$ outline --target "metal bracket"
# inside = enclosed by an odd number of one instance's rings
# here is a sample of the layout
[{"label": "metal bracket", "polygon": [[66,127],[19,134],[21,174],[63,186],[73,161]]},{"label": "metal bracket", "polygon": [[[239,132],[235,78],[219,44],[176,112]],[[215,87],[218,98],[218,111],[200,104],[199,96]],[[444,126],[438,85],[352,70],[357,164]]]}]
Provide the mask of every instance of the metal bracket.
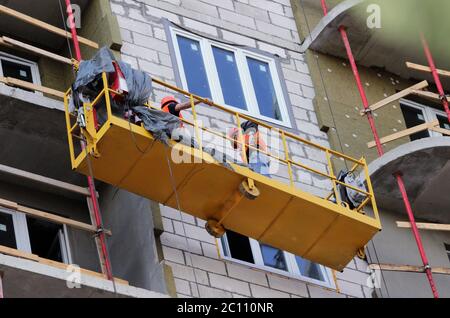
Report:
[{"label": "metal bracket", "polygon": [[370,108],[365,109],[361,110],[361,114],[362,113],[365,115],[369,114],[373,114],[373,110]]}]

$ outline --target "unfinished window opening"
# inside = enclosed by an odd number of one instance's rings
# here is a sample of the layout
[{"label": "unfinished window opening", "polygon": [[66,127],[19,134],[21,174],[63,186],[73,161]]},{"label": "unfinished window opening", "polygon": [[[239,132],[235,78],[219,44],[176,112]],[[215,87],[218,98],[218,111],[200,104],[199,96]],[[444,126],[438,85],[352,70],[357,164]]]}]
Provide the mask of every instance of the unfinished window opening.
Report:
[{"label": "unfinished window opening", "polygon": [[448,258],[449,258],[449,262],[450,260],[450,244],[444,243],[444,244]]},{"label": "unfinished window opening", "polygon": [[246,262],[250,263],[254,263],[254,259],[251,248],[250,242],[248,238],[244,236],[237,233],[231,231],[227,231],[225,240],[224,245],[228,248],[226,250],[227,252],[226,256]]},{"label": "unfinished window opening", "polygon": [[[412,128],[425,123],[430,123],[436,120],[439,122],[440,129],[441,128],[450,130],[450,126],[447,115],[444,112],[429,106],[408,100],[404,99],[400,103],[403,115],[407,128]],[[410,136],[411,141],[413,141],[424,138],[442,136],[447,136],[440,133],[432,131],[424,131],[417,133]]]},{"label": "unfinished window opening", "polygon": [[[426,123],[425,115],[423,111],[420,109],[401,104],[401,107],[404,119],[405,119],[405,124],[407,128],[412,128],[422,124]],[[410,136],[410,140],[413,141],[421,139],[430,137],[430,135],[427,131],[423,131],[417,133]]]},{"label": "unfinished window opening", "polygon": [[64,226],[33,218],[27,216],[27,224],[31,248],[32,253],[37,255],[43,258],[60,262],[68,263],[68,253],[66,247],[64,233],[65,233]]},{"label": "unfinished window opening", "polygon": [[13,215],[8,213],[0,212],[0,245],[16,249],[17,247],[16,236],[16,232],[14,228]]},{"label": "unfinished window opening", "polygon": [[[23,81],[38,85],[41,85],[37,64],[31,61],[26,60],[4,52],[0,52],[0,76],[5,77],[9,77]],[[30,90],[23,88],[22,89],[30,91]]]}]

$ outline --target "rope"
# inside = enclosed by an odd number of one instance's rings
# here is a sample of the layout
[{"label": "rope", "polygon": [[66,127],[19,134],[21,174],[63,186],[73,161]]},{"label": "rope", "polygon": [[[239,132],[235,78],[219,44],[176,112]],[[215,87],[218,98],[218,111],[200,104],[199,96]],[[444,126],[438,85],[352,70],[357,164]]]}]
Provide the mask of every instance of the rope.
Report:
[{"label": "rope", "polygon": [[168,151],[169,151],[169,147],[165,147],[166,151],[165,153],[170,176],[171,183],[175,196],[177,204],[177,208],[180,216],[180,220],[183,228],[183,232],[185,240],[187,252],[187,256],[188,254],[193,271],[195,283],[197,290],[198,295],[200,295],[199,291],[197,275],[195,271],[194,265],[192,259],[192,254],[190,246],[187,238],[185,225],[182,218],[183,213],[181,209],[181,206],[177,188],[176,185],[172,167],[170,161]]},{"label": "rope", "polygon": [[[62,21],[63,23],[64,29],[67,35],[69,33],[67,29],[65,17],[64,12],[62,5],[61,0],[58,0],[59,7]],[[74,59],[72,52],[72,49],[69,38],[66,35],[66,42],[68,46],[70,56],[73,61]],[[76,73],[74,68],[72,66],[72,70],[74,77],[75,79],[76,77]]]},{"label": "rope", "polygon": [[[343,144],[340,136],[337,131],[336,119],[333,111],[333,107],[331,105],[330,100],[322,71],[320,66],[320,62],[318,58],[316,58],[316,61],[318,68],[322,85],[324,89],[325,95],[327,99],[327,103],[329,108],[333,124],[336,130],[337,138],[342,152],[343,150]],[[304,17],[305,21],[308,31],[310,38],[312,36],[310,25],[304,7],[304,0],[300,0],[301,11],[303,12]],[[376,263],[380,266],[381,265],[375,245],[372,239],[371,242],[374,250]],[[383,282],[385,286],[388,298],[390,297],[388,288],[383,271],[380,271]],[[366,252],[369,259],[372,264],[372,256],[370,255],[370,251],[366,247]],[[343,161],[348,171],[349,167],[346,161]],[[383,298],[382,288],[380,288],[380,293]]]}]

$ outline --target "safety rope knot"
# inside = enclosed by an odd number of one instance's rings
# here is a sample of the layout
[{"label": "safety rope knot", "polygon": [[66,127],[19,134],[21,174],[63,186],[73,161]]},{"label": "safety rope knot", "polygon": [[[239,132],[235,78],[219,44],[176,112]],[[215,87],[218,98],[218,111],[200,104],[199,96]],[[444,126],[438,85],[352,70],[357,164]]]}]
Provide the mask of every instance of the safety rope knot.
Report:
[{"label": "safety rope knot", "polygon": [[367,108],[360,111],[365,115],[374,113],[373,112],[373,110],[371,108]]},{"label": "safety rope knot", "polygon": [[105,233],[105,229],[101,227],[97,228],[95,232],[94,237],[98,237]]},{"label": "safety rope knot", "polygon": [[444,94],[440,94],[442,95],[439,95],[439,98],[441,102],[447,102],[448,104],[448,99],[449,95]]}]

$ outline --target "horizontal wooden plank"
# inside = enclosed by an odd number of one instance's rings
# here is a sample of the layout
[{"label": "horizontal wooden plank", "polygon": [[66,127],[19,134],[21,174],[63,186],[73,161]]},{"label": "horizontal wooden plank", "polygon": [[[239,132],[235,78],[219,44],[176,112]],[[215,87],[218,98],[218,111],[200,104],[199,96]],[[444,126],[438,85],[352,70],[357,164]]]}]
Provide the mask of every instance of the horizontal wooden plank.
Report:
[{"label": "horizontal wooden plank", "polygon": [[[47,259],[42,258],[37,255],[25,252],[15,249],[0,245],[0,253],[11,256],[29,260],[33,261],[49,266],[55,267],[61,269],[65,270],[71,265],[62,263]],[[92,276],[104,279],[107,279],[106,275],[96,272],[85,269],[80,268],[80,273],[86,275]],[[122,279],[114,278],[114,282],[125,285],[129,285],[129,282]]]},{"label": "horizontal wooden plank", "polygon": [[[416,223],[418,229],[424,230],[437,231],[446,231],[450,232],[450,224],[442,224],[424,223]],[[406,222],[398,221],[396,223],[398,228],[410,228],[412,227],[410,222]]]},{"label": "horizontal wooden plank", "polygon": [[[64,30],[47,23],[24,14],[2,5],[0,5],[0,13],[8,15],[24,22],[31,25],[35,26],[53,33],[67,38],[72,39],[72,35]],[[98,49],[100,45],[92,41],[83,37],[78,36],[79,42],[83,44],[91,47],[97,49]]]},{"label": "horizontal wooden plank", "polygon": [[[434,127],[439,126],[439,122],[440,121],[436,120],[435,121],[428,123],[422,124],[393,134],[380,139],[381,144],[385,144],[399,139],[405,137],[412,135],[416,133],[430,129]],[[372,141],[367,144],[368,148],[372,148],[376,147],[376,141]]]},{"label": "horizontal wooden plank", "polygon": [[433,100],[440,101],[440,95],[432,92],[419,90],[415,90],[411,92],[413,93],[412,94],[422,97],[428,98]]},{"label": "horizontal wooden plank", "polygon": [[[403,265],[383,264],[370,264],[369,267],[370,269],[375,270],[393,271],[398,272],[410,272],[421,273],[425,272],[424,267],[408,265]],[[433,267],[435,268],[432,268],[432,272],[436,274],[442,274],[449,275],[450,273],[450,268],[437,267]]]},{"label": "horizontal wooden plank", "polygon": [[40,92],[57,97],[62,98],[64,98],[65,94],[65,93],[60,91],[39,85],[38,85],[11,77],[0,77],[0,82],[1,82],[8,85],[15,86],[23,88]]},{"label": "horizontal wooden plank", "polygon": [[[419,71],[431,73],[432,69],[428,66],[426,66],[414,63],[408,62],[406,62],[406,66],[411,69]],[[439,69],[437,69],[438,74],[442,76],[449,77],[450,77],[450,71],[443,70]]]},{"label": "horizontal wooden plank", "polygon": [[36,261],[39,261],[39,256],[38,256],[34,254],[28,253],[15,249],[0,245],[0,253],[3,254],[20,258]]},{"label": "horizontal wooden plank", "polygon": [[3,36],[0,42],[2,41],[7,44],[11,46],[17,47],[30,52],[61,62],[69,65],[73,65],[72,60],[70,59],[56,54],[39,48],[11,38]]},{"label": "horizontal wooden plank", "polygon": [[432,127],[429,129],[435,132],[440,133],[445,136],[450,136],[450,130],[443,128],[442,128],[438,126],[439,127]]},{"label": "horizontal wooden plank", "polygon": [[[369,107],[372,111],[374,111],[380,108],[400,99],[406,96],[411,94],[413,91],[422,89],[428,87],[428,83],[426,80],[421,82],[403,90],[380,101],[374,104]],[[360,113],[362,116],[365,115],[365,111],[361,111]]]},{"label": "horizontal wooden plank", "polygon": [[35,174],[15,168],[0,164],[0,173],[4,173],[18,177],[44,184],[70,192],[79,194],[83,196],[90,196],[90,193],[88,189],[83,187],[78,186],[50,178]]},{"label": "horizontal wooden plank", "polygon": [[[55,215],[50,213],[27,207],[21,205],[15,202],[10,201],[2,199],[0,199],[0,206],[2,206],[28,215],[32,217],[41,219],[57,224],[66,225],[70,227],[96,234],[96,227],[92,225],[84,223],[78,221],[63,217]],[[105,230],[105,234],[112,236],[112,232],[109,230]]]}]

